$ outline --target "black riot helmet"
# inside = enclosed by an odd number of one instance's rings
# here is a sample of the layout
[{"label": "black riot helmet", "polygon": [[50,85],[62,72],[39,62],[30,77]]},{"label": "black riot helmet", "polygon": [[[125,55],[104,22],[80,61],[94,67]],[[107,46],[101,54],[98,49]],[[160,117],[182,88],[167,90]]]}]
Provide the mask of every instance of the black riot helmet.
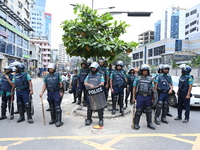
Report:
[{"label": "black riot helmet", "polygon": [[150,68],[147,64],[143,64],[140,69],[140,75],[143,75],[143,71],[146,71],[144,70],[148,71],[147,77],[148,76],[150,75]]},{"label": "black riot helmet", "polygon": [[[87,68],[88,66],[88,64],[86,60],[83,60],[81,63],[81,67],[83,68]],[[85,66],[86,67],[82,67],[83,63]]]}]

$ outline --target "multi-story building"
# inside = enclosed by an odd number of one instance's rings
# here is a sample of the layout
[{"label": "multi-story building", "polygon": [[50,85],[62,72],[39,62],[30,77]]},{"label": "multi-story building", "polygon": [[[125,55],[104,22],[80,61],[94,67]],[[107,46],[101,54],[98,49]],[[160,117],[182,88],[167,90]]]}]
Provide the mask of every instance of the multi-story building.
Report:
[{"label": "multi-story building", "polygon": [[61,65],[64,70],[69,70],[70,68],[70,56],[66,54],[66,50],[65,49],[64,44],[59,44],[58,55],[58,65],[59,63],[60,67]]},{"label": "multi-story building", "polygon": [[190,36],[200,32],[199,30],[200,28],[200,21],[199,23],[200,19],[199,20],[200,16],[200,4],[197,5],[187,10],[185,15],[186,19],[185,30],[185,38],[188,39],[189,39]]},{"label": "multi-story building", "polygon": [[39,46],[40,58],[41,59],[37,61],[41,62],[41,67],[39,64],[38,67],[43,69],[43,71],[47,71],[48,64],[51,62],[52,57],[51,48],[49,43],[48,40],[44,40],[37,38],[33,39],[31,39],[30,42],[33,46],[34,45]]},{"label": "multi-story building", "polygon": [[51,45],[51,21],[52,15],[49,13],[45,13],[45,34],[46,38],[49,42]]},{"label": "multi-story building", "polygon": [[176,62],[177,64],[189,62],[200,53],[200,33],[198,30],[199,28],[198,17],[200,10],[200,4],[187,10],[172,6],[168,8],[163,12],[162,19],[155,23],[155,35],[154,33],[155,40],[154,42],[145,44],[146,45],[140,45],[132,54],[132,66],[137,67],[144,63],[149,63],[147,64],[156,66],[161,63],[166,63],[171,65],[172,61]]},{"label": "multi-story building", "polygon": [[29,32],[34,30],[29,26],[29,2],[25,0],[4,1],[0,0],[0,70],[2,70],[2,67],[11,63],[15,61],[19,61],[24,63],[26,67],[27,69],[28,67],[28,62],[30,57],[29,48]]},{"label": "multi-story building", "polygon": [[177,7],[174,7],[174,4],[163,11],[161,16],[161,20],[157,21],[155,24],[155,29],[154,33],[155,41],[164,40],[162,39],[171,38],[185,39],[185,32],[184,34],[185,28],[185,15],[186,9]]},{"label": "multi-story building", "polygon": [[149,31],[144,32],[139,35],[138,38],[138,43],[143,45],[144,44],[149,43],[153,41],[154,41],[154,31],[149,30]]}]

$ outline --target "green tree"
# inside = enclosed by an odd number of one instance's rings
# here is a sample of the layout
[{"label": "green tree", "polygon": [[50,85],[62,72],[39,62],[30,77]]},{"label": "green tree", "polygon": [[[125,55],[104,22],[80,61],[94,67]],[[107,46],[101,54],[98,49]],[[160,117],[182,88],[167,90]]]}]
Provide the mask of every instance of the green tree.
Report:
[{"label": "green tree", "polygon": [[133,41],[128,43],[124,41],[119,39],[120,35],[126,33],[126,28],[131,26],[125,22],[121,21],[117,21],[111,22],[113,18],[110,13],[99,15],[96,10],[93,10],[87,6],[83,5],[79,5],[77,4],[74,8],[74,13],[78,17],[74,20],[67,20],[62,23],[61,26],[64,31],[62,39],[66,48],[66,52],[71,56],[80,56],[86,58],[86,59],[92,57],[98,58],[103,57],[109,60],[113,60],[116,55],[124,52],[131,53],[133,48],[139,44]]},{"label": "green tree", "polygon": [[200,65],[200,55],[198,55],[198,56],[192,59],[190,65],[195,67],[199,67]]},{"label": "green tree", "polygon": [[126,67],[129,67],[127,66],[131,64],[131,57],[127,56],[130,54],[123,52],[125,53],[121,53],[116,56],[111,63],[115,64],[117,61],[122,61]]}]

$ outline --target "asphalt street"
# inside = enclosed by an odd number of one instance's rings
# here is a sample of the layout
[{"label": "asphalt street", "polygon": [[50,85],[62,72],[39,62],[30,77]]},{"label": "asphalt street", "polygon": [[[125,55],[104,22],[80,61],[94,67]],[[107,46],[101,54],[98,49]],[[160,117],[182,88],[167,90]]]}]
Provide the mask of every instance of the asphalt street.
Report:
[{"label": "asphalt street", "polygon": [[[132,149],[137,150],[170,150],[200,150],[200,116],[199,118],[200,108],[192,108],[190,116],[191,116],[190,122],[185,124],[180,121],[175,121],[174,118],[177,114],[176,108],[170,107],[170,111],[173,117],[168,117],[169,124],[160,123],[162,125],[156,125],[156,130],[148,129],[146,123],[146,115],[143,114],[140,121],[140,130],[134,130],[131,128],[132,114],[130,113],[122,117],[104,119],[104,125],[103,129],[93,129],[93,125],[98,124],[98,119],[93,117],[93,122],[91,126],[84,126],[85,118],[82,116],[77,115],[72,111],[76,104],[72,104],[72,95],[66,92],[62,102],[62,111],[64,125],[58,128],[54,125],[49,125],[50,117],[50,113],[46,111],[45,112],[46,125],[44,125],[41,102],[39,95],[41,91],[43,82],[41,78],[37,78],[33,79],[34,93],[33,97],[34,103],[35,113],[33,117],[34,123],[32,124],[27,123],[27,120],[20,123],[17,123],[18,114],[16,114],[14,119],[9,123],[9,119],[0,120],[0,150],[24,150],[22,149],[31,150],[45,149],[52,150],[71,150],[84,149],[91,150],[95,149],[102,150],[102,149],[109,150],[128,150]],[[44,94],[43,99],[45,110],[49,107],[46,98],[46,94]],[[8,111],[6,116],[9,116]],[[129,106],[131,110],[132,106]]]}]

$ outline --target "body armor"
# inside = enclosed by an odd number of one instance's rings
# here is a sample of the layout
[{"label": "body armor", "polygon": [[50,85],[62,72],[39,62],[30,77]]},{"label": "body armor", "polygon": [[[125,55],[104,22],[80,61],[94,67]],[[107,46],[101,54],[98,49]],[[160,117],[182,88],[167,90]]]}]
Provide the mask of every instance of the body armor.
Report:
[{"label": "body armor", "polygon": [[138,94],[144,94],[151,95],[151,90],[152,78],[147,76],[146,79],[142,78],[142,76],[138,76],[138,83],[136,91]]},{"label": "body armor", "polygon": [[26,89],[27,88],[28,89],[29,88],[29,84],[27,80],[27,73],[18,73],[17,75],[16,73],[15,80],[15,86],[18,88],[22,89]]},{"label": "body armor", "polygon": [[131,73],[128,78],[128,82],[130,86],[133,86],[133,83],[136,76],[135,75],[131,75]]},{"label": "body armor", "polygon": [[180,91],[187,92],[189,88],[188,84],[187,83],[190,76],[187,77],[187,76],[182,75],[179,80],[179,82],[178,86]]},{"label": "body armor", "polygon": [[72,79],[72,85],[77,85],[78,76],[76,75],[74,75]]},{"label": "body armor", "polygon": [[59,78],[59,74],[57,73],[52,74],[54,75],[47,74],[46,77],[47,90],[59,90],[60,89]]},{"label": "body armor", "polygon": [[159,75],[158,78],[158,89],[163,92],[168,92],[170,88],[170,83],[169,83],[171,79],[171,76],[166,76],[164,77],[163,75]]},{"label": "body armor", "polygon": [[114,71],[113,74],[113,85],[114,87],[118,86],[116,87],[120,87],[124,86],[124,82],[125,82],[123,78],[124,78],[124,74],[122,71],[118,72],[119,71]]},{"label": "body armor", "polygon": [[[9,83],[7,79],[6,80],[5,75],[3,75],[1,79],[1,90],[4,91],[11,92],[12,87]],[[11,75],[10,73],[9,78],[12,82],[13,77],[12,73]]]},{"label": "body armor", "polygon": [[80,82],[82,82],[83,83],[89,72],[89,71],[88,67],[87,69],[82,69],[80,70],[80,74],[79,78]]}]

